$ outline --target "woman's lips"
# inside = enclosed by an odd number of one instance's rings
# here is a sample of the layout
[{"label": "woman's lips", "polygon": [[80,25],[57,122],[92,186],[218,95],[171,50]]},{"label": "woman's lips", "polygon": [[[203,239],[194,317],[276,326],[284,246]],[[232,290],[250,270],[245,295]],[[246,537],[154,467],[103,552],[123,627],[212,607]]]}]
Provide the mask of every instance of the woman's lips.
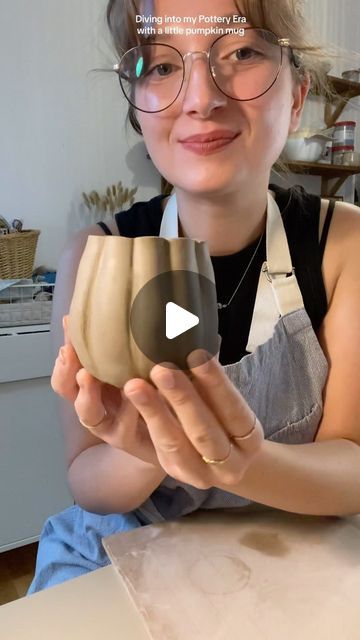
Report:
[{"label": "woman's lips", "polygon": [[181,141],[182,146],[187,150],[200,155],[208,155],[213,153],[227,146],[233,142],[237,138],[239,134],[231,137],[226,137],[218,138],[214,140],[204,142],[186,141]]}]

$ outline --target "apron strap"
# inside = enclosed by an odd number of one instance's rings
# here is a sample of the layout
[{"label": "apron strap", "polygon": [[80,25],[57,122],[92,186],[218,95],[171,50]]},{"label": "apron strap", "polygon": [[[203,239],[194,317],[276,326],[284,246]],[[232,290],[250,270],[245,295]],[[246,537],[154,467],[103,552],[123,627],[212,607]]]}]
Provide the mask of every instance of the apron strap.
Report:
[{"label": "apron strap", "polygon": [[265,343],[272,335],[275,327],[280,317],[304,308],[303,297],[295,275],[295,270],[292,265],[286,233],[279,208],[271,193],[268,191],[267,225],[266,236],[267,260],[263,265],[260,275],[251,326],[246,350],[251,353],[261,344]]},{"label": "apron strap", "polygon": [[176,194],[174,192],[170,197],[165,208],[162,219],[160,229],[159,236],[168,239],[175,238],[179,238],[178,218],[178,214]]}]

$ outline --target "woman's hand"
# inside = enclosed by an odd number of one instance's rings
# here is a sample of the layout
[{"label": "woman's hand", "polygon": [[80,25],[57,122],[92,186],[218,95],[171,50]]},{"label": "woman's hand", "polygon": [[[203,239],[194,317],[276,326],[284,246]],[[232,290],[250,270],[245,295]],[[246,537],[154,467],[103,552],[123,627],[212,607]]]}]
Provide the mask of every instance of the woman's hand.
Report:
[{"label": "woman's hand", "polygon": [[[142,379],[133,379],[127,382],[124,388],[124,392],[141,414],[148,428],[160,464],[167,473],[180,481],[201,489],[207,489],[218,484],[230,486],[237,484],[241,481],[247,468],[262,446],[264,435],[262,427],[242,396],[229,379],[216,358],[208,359],[200,350],[189,355],[188,362],[193,376],[191,380],[180,370],[171,365],[153,367],[150,376],[157,389]],[[203,456],[209,461],[204,461]]]},{"label": "woman's hand", "polygon": [[52,387],[56,393],[73,404],[80,421],[86,424],[92,434],[115,448],[121,449],[134,456],[144,461],[156,465],[160,465],[146,425],[133,404],[127,399],[122,390],[108,384],[103,383],[92,376],[83,368],[69,339],[68,330],[68,317],[65,315],[63,322],[65,343],[60,349],[55,364],[51,380]]}]

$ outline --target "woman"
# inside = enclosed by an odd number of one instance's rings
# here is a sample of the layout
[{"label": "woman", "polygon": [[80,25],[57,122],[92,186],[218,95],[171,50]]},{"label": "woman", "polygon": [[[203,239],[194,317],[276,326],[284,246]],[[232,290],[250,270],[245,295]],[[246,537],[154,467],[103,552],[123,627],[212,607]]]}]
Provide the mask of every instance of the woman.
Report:
[{"label": "woman", "polygon": [[[165,20],[170,4],[164,0],[143,4],[138,11],[131,0],[109,0],[108,21],[120,59],[117,69],[122,88],[128,100],[130,123],[142,134],[153,163],[174,187],[181,235],[207,241],[215,273],[219,310],[219,330],[222,340],[219,357],[194,368],[191,382],[182,372],[157,365],[151,370],[152,385],[139,378],[129,381],[121,392],[92,378],[81,366],[67,337],[66,320],[78,265],[88,234],[162,235],[171,212],[163,195],[133,206],[130,211],[119,214],[111,226],[98,225],[80,233],[65,252],[58,270],[53,330],[58,346],[62,344],[61,318],[65,316],[65,344],[60,348],[52,379],[53,389],[69,402],[62,405],[70,486],[77,505],[47,520],[40,541],[36,572],[29,594],[109,563],[101,547],[101,537],[158,520],[175,518],[200,508],[244,507],[255,503],[302,514],[343,515],[360,512],[360,434],[358,361],[360,357],[358,248],[360,225],[357,207],[326,202],[301,190],[284,190],[269,184],[270,171],[284,147],[288,134],[298,128],[318,50],[307,45],[299,1],[281,0],[275,4],[262,0],[244,0],[241,7],[232,0],[222,0],[220,14],[217,0],[194,0],[184,9],[173,3],[182,21],[175,26],[186,28],[189,18],[197,24],[227,17],[232,28],[234,14],[247,17],[243,38],[233,33],[156,34],[142,40],[137,31],[136,13]],[[265,260],[268,272],[261,272]]]}]

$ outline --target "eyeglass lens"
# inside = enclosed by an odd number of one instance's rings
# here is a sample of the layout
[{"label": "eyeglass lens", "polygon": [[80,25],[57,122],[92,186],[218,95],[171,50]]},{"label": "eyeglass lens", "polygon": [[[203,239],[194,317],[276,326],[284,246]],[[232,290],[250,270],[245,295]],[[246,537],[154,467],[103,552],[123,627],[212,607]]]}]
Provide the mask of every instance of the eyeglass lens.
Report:
[{"label": "eyeglass lens", "polygon": [[[219,90],[229,97],[238,100],[251,100],[264,94],[274,83],[278,75],[282,61],[282,50],[275,35],[271,32],[261,29],[250,28],[244,30],[244,35],[233,33],[222,36],[214,42],[210,50],[209,64],[212,77]],[[148,112],[156,112],[167,108],[175,101],[181,91],[185,76],[185,65],[182,55],[174,48],[168,45],[153,43],[149,43],[131,49],[123,56],[119,68],[120,84],[127,99],[135,108]]]}]

